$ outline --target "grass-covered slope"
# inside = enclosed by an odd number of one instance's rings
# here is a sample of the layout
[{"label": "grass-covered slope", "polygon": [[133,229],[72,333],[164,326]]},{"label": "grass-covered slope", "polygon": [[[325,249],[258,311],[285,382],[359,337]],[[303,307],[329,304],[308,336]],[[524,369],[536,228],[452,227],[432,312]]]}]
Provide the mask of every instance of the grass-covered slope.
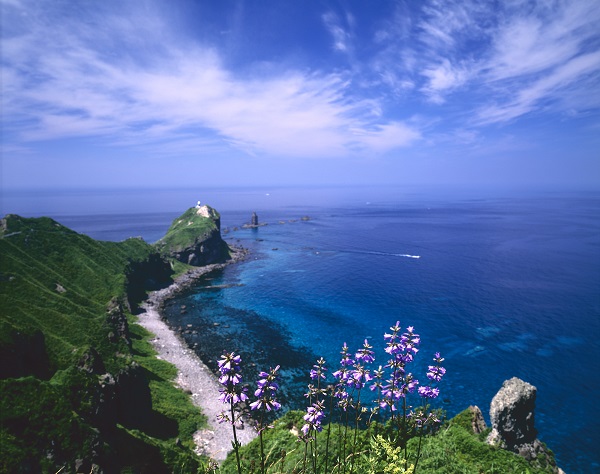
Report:
[{"label": "grass-covered slope", "polygon": [[[471,413],[466,410],[444,424],[435,435],[427,435],[422,440],[417,472],[421,474],[504,474],[508,473],[523,474],[548,474],[553,472],[552,465],[545,459],[532,464],[517,454],[491,446],[484,442],[487,432],[475,435],[471,428]],[[317,436],[318,455],[317,467],[319,472],[392,473],[403,473],[404,469],[415,464],[415,457],[419,449],[419,438],[409,439],[407,451],[409,461],[407,466],[397,460],[404,458],[403,449],[393,450],[391,444],[386,445],[375,436],[377,428],[358,430],[356,439],[352,427],[347,432],[342,425],[333,424],[330,431],[326,425]],[[275,421],[272,429],[264,430],[263,439],[267,473],[296,472],[312,472],[312,453],[315,448],[314,444],[306,449],[305,443],[297,441],[300,429],[304,423],[304,412],[292,411]],[[260,442],[258,438],[240,449],[241,464],[245,472],[252,472],[251,466],[255,465],[255,472],[260,464]],[[221,473],[237,473],[236,456],[232,452],[222,466]],[[352,445],[356,442],[358,447],[354,460],[350,454]],[[327,472],[324,466],[327,458]]]},{"label": "grass-covered slope", "polygon": [[107,472],[127,471],[170,472],[185,464],[192,467],[199,462],[191,451],[193,431],[204,422],[202,416],[185,395],[173,387],[174,367],[155,358],[145,330],[134,324],[129,309],[143,294],[145,285],[156,286],[169,281],[170,265],[157,254],[155,248],[136,238],[121,242],[100,242],[79,234],[48,218],[25,219],[11,214],[0,222],[0,429],[2,449],[0,472],[74,472],[78,466],[89,473],[93,463]]},{"label": "grass-covered slope", "polygon": [[114,297],[124,295],[127,268],[130,264],[147,260],[154,249],[139,239],[130,239],[124,242],[99,242],[71,230],[48,218],[26,219],[11,214],[4,219],[0,236],[0,308],[2,316],[0,331],[0,341],[6,342],[14,331],[28,334],[40,329],[45,337],[52,370],[63,368],[72,363],[79,357],[81,348],[87,345],[94,345],[101,353],[107,350],[112,354],[114,349],[108,340],[109,327],[105,324],[107,303]]}]

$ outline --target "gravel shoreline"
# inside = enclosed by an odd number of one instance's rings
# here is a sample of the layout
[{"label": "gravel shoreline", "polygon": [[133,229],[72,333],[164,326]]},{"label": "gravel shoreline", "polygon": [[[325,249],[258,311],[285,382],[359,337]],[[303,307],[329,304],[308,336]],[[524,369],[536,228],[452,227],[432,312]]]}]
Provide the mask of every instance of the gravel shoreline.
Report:
[{"label": "gravel shoreline", "polygon": [[[221,463],[232,449],[233,434],[231,427],[228,423],[219,424],[216,417],[227,407],[218,400],[220,385],[216,377],[200,359],[175,332],[170,329],[161,316],[160,309],[163,303],[187,288],[203,275],[245,258],[247,252],[237,249],[231,261],[225,264],[218,264],[197,268],[179,277],[167,288],[152,292],[141,306],[144,312],[138,315],[138,324],[156,336],[150,341],[157,352],[157,357],[173,364],[178,370],[176,385],[191,395],[192,402],[199,407],[208,419],[209,427],[195,433],[196,452],[207,456]],[[248,443],[257,436],[256,430],[248,423],[236,424],[238,441],[243,445]]]}]

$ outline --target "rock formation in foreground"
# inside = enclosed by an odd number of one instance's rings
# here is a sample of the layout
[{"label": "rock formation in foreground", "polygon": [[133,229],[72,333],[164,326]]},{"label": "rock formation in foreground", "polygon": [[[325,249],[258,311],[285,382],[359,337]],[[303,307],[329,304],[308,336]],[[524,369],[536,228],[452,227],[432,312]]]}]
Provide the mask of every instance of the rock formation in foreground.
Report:
[{"label": "rock formation in foreground", "polygon": [[514,377],[504,382],[502,387],[492,400],[490,408],[490,417],[492,429],[487,439],[487,443],[515,452],[534,464],[538,463],[543,467],[550,464],[556,473],[564,472],[555,465],[554,456],[537,437],[537,431],[534,425],[534,418],[535,402],[537,389],[532,385]]}]

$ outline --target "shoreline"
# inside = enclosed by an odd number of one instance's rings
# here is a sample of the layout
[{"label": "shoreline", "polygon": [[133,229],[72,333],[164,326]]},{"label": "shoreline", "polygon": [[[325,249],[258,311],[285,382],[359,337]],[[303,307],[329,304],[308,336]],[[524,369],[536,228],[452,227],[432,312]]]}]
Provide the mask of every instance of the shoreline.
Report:
[{"label": "shoreline", "polygon": [[[201,277],[213,271],[243,260],[247,254],[246,249],[236,249],[230,261],[222,264],[213,264],[191,270],[177,278],[169,287],[151,292],[146,301],[139,306],[144,311],[138,315],[137,323],[155,336],[149,341],[156,351],[157,357],[174,365],[178,372],[175,382],[177,386],[189,394],[193,404],[199,407],[207,418],[208,427],[194,433],[195,451],[199,454],[205,455],[221,463],[232,449],[233,435],[231,427],[228,423],[219,424],[216,417],[227,407],[218,400],[220,385],[216,376],[172,329],[165,322],[160,312],[163,302],[186,290]],[[238,440],[243,446],[259,435],[250,423],[236,425]]]}]

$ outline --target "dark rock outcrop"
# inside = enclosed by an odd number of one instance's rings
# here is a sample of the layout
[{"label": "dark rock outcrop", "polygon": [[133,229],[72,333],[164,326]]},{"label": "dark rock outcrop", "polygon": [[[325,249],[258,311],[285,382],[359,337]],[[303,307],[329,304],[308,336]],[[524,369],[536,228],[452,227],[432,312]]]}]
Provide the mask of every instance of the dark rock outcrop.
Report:
[{"label": "dark rock outcrop", "polygon": [[492,430],[487,441],[491,444],[499,444],[509,450],[518,451],[518,446],[533,442],[537,437],[537,431],[534,426],[534,417],[536,390],[534,386],[515,377],[504,382],[502,387],[492,400],[490,408],[490,418],[492,425]]},{"label": "dark rock outcrop", "polygon": [[82,355],[77,364],[77,368],[89,374],[93,374],[97,375],[105,373],[106,371],[104,363],[100,355],[94,347],[91,347]]},{"label": "dark rock outcrop", "polygon": [[259,224],[258,216],[255,211],[254,213],[253,211],[251,218],[251,225],[254,226],[258,226]]},{"label": "dark rock outcrop", "polygon": [[551,468],[556,473],[563,472],[556,466],[553,455],[537,437],[537,431],[534,425],[534,418],[535,402],[537,389],[532,385],[514,376],[513,378],[504,382],[502,387],[492,400],[490,408],[490,417],[492,429],[487,439],[488,443],[516,453],[535,465]]},{"label": "dark rock outcrop", "polygon": [[113,298],[109,303],[107,307],[107,313],[106,322],[110,329],[108,336],[109,342],[116,343],[121,339],[130,349],[132,344],[130,336],[128,321],[122,305],[117,298]]},{"label": "dark rock outcrop", "polygon": [[24,377],[31,375],[41,379],[49,379],[52,374],[49,358],[47,353],[44,334],[40,330],[36,330],[30,333],[26,333],[19,331],[13,331],[10,333],[9,342],[0,345],[0,379]]},{"label": "dark rock outcrop", "polygon": [[117,418],[120,423],[128,427],[146,427],[147,421],[152,414],[152,400],[147,378],[143,368],[134,362],[129,366],[118,373],[115,378],[115,383],[117,406]]},{"label": "dark rock outcrop", "polygon": [[211,232],[203,235],[189,247],[179,252],[176,252],[173,256],[178,260],[193,266],[204,266],[209,264],[223,262],[228,258],[227,244],[221,238],[220,232],[216,231]]},{"label": "dark rock outcrop", "polygon": [[157,290],[170,284],[173,271],[169,263],[158,253],[154,253],[149,255],[147,259],[140,261],[134,261],[130,262],[125,270],[125,289],[127,296],[127,302],[129,309],[133,311],[137,308],[137,304],[145,299],[147,290]]}]

